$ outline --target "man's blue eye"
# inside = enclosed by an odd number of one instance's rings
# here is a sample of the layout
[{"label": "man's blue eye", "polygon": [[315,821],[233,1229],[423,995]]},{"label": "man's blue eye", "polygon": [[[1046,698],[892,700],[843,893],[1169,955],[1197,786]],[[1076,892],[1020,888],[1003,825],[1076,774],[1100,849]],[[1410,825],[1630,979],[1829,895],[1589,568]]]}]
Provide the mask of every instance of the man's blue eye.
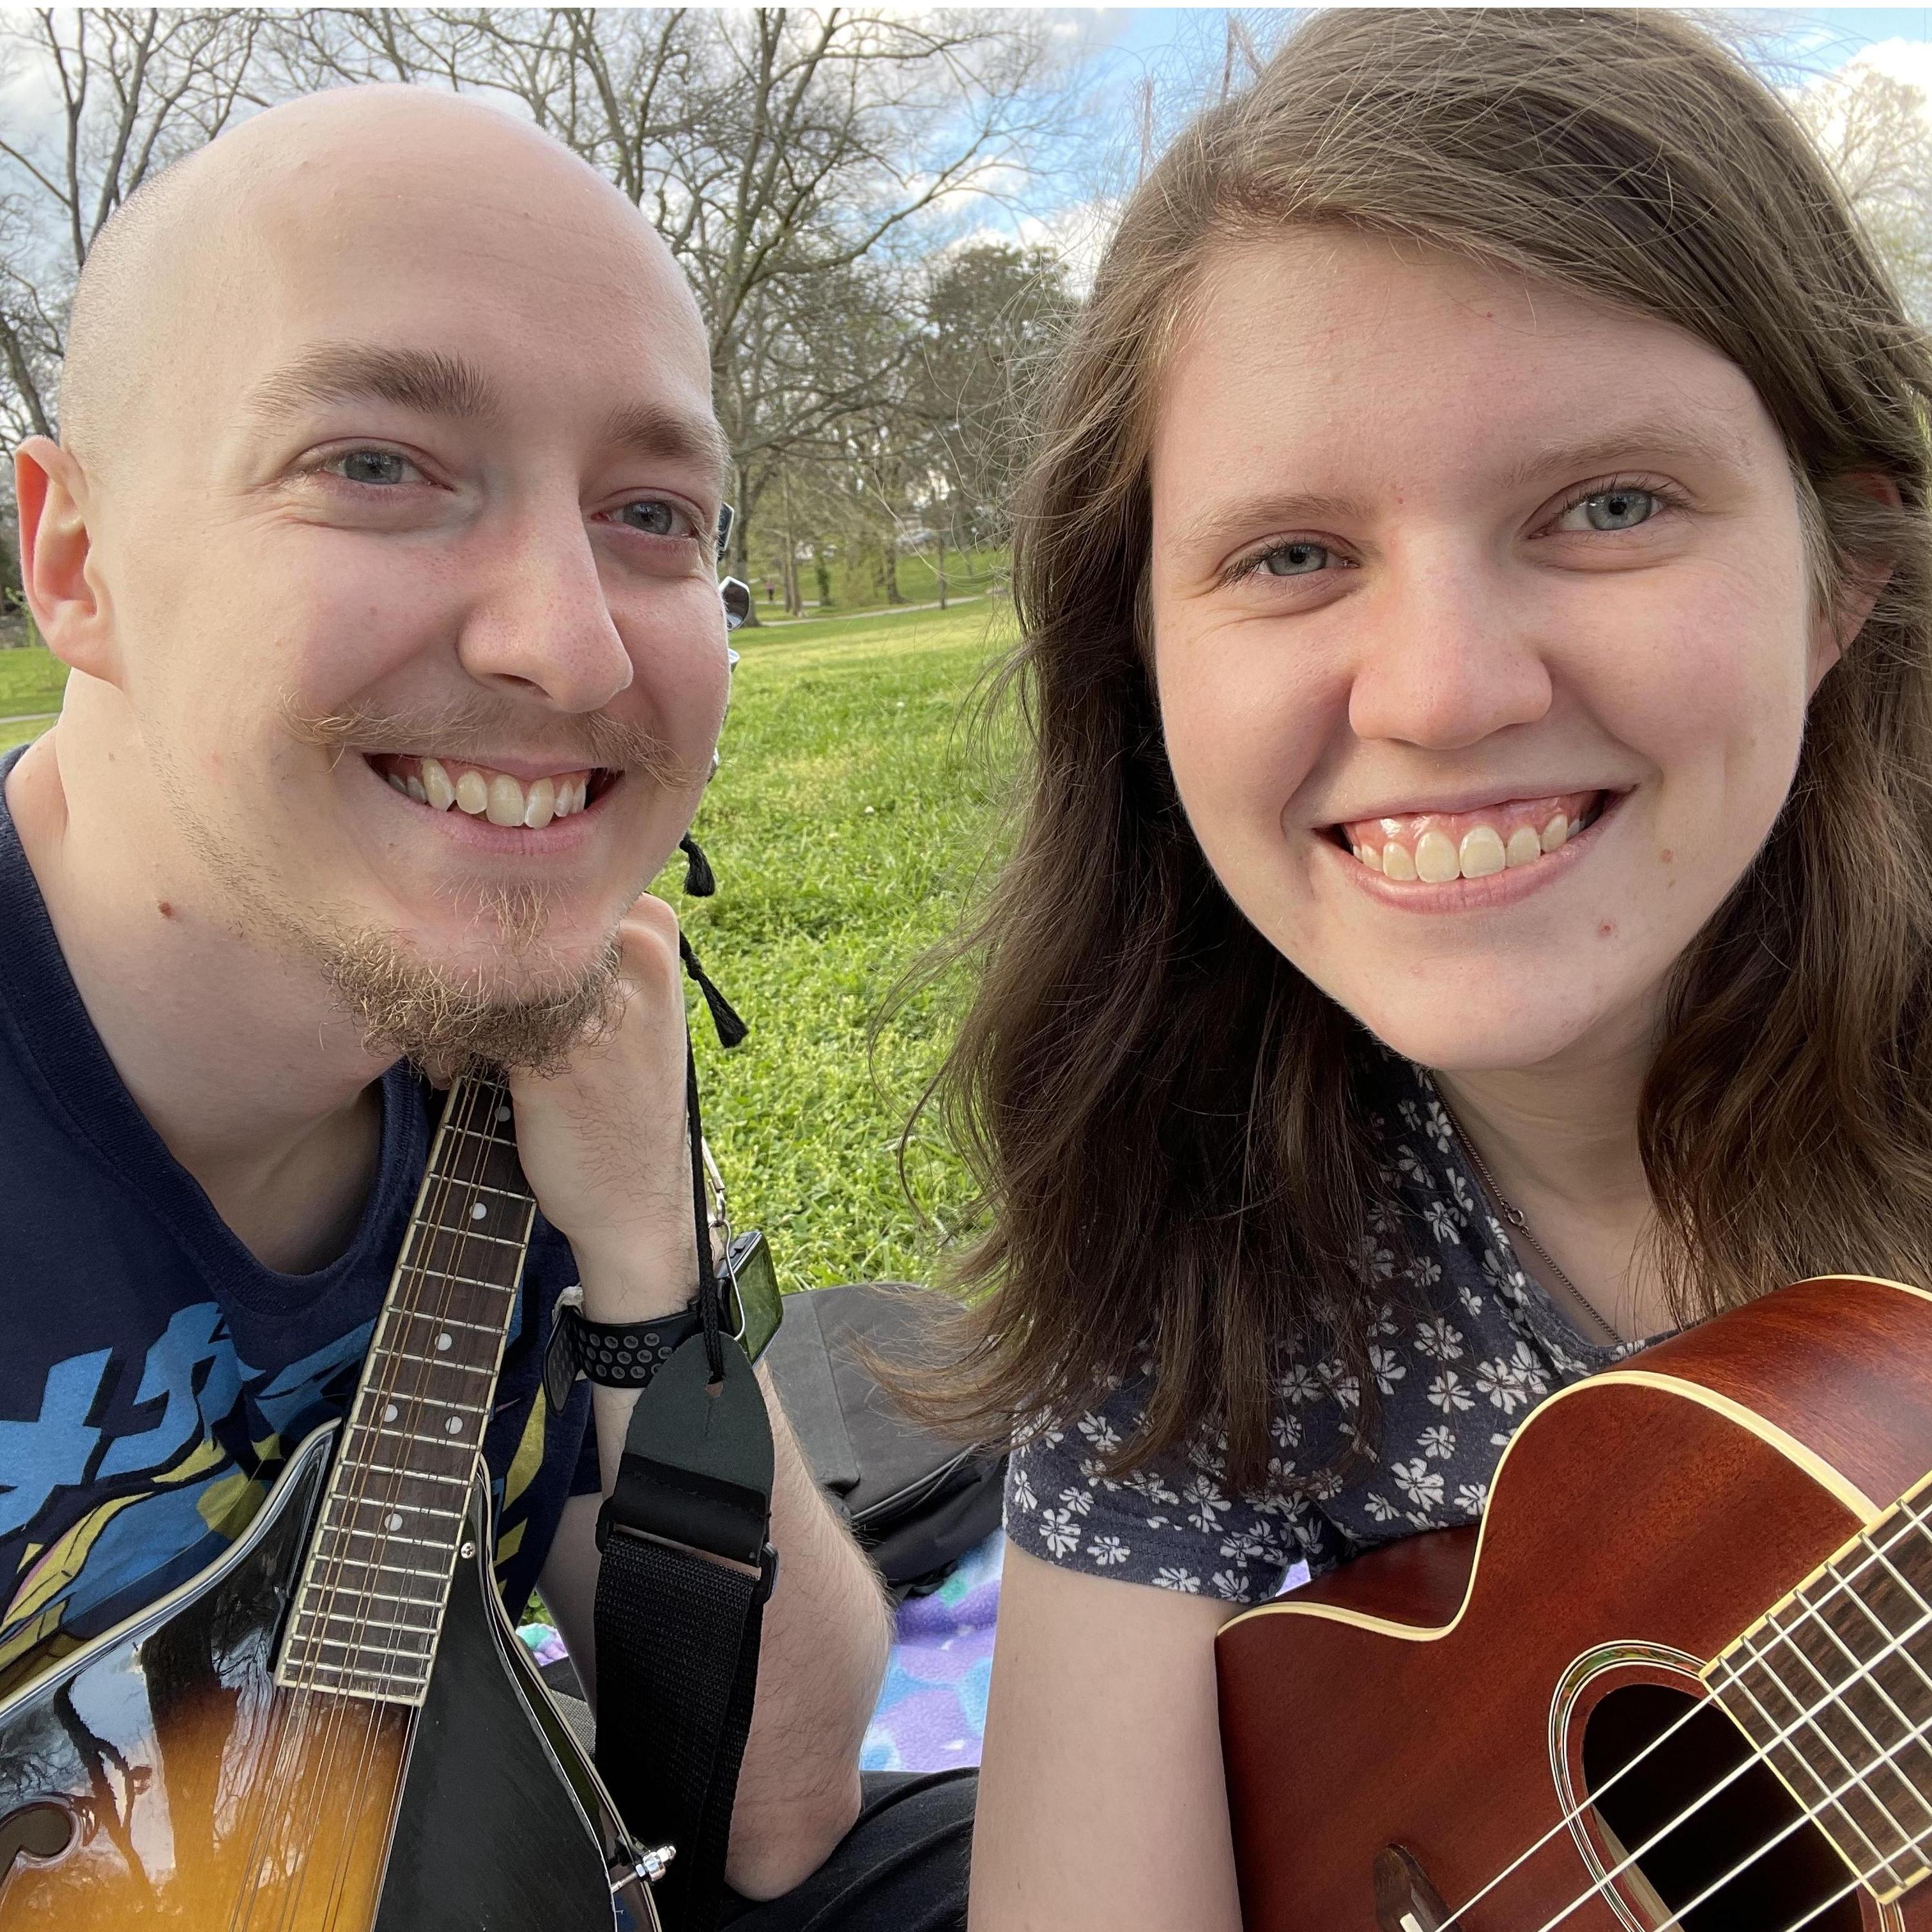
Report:
[{"label": "man's blue eye", "polygon": [[1262,561],[1268,574],[1277,576],[1291,576],[1319,572],[1329,561],[1330,554],[1324,545],[1308,542],[1293,542],[1268,552]]},{"label": "man's blue eye", "polygon": [[621,518],[630,520],[628,526],[649,534],[667,536],[680,536],[680,512],[671,504],[657,500],[645,500],[624,506],[619,513]]},{"label": "man's blue eye", "polygon": [[1580,511],[1590,529],[1605,532],[1634,528],[1648,520],[1660,508],[1660,500],[1654,493],[1639,488],[1619,488],[1595,493],[1576,505],[1561,520],[1564,527],[1579,528],[1570,519]]},{"label": "man's blue eye", "polygon": [[406,460],[394,452],[378,449],[352,451],[336,460],[346,480],[376,484],[392,484],[402,482],[408,466]]}]

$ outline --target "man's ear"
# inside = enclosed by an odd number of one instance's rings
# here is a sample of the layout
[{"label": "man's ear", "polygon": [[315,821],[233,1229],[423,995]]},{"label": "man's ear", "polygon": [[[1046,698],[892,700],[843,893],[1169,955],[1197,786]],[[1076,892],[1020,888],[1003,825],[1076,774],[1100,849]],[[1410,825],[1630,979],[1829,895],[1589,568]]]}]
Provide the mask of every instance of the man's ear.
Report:
[{"label": "man's ear", "polygon": [[[1888,561],[1876,559],[1851,566],[1832,610],[1815,624],[1813,637],[1810,688],[1814,692],[1823,678],[1852,644],[1868,619],[1877,599],[1892,575],[1892,565]],[[1902,496],[1895,479],[1880,472],[1859,471],[1847,472],[1833,479],[1834,488],[1850,490],[1894,510],[1902,506]]]},{"label": "man's ear", "polygon": [[119,665],[102,590],[92,568],[86,477],[72,454],[46,437],[28,438],[14,454],[14,475],[24,592],[38,629],[53,654],[74,669],[113,683],[119,681]]}]

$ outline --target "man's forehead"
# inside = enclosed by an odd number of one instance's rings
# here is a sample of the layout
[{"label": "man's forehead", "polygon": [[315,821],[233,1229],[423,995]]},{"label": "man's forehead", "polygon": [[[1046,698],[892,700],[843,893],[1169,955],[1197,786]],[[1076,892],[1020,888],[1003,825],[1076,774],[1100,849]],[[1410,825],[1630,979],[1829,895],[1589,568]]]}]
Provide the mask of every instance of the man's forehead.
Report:
[{"label": "man's forehead", "polygon": [[[244,419],[265,431],[334,404],[364,400],[385,402],[427,417],[494,424],[514,415],[515,398],[503,380],[462,352],[375,342],[326,340],[296,350],[249,384],[242,398]],[[701,464],[722,483],[728,460],[728,446],[712,412],[680,394],[684,384],[640,384],[629,394],[613,389],[598,428],[602,442],[644,457]],[[553,344],[550,365],[567,361],[567,349]]]}]

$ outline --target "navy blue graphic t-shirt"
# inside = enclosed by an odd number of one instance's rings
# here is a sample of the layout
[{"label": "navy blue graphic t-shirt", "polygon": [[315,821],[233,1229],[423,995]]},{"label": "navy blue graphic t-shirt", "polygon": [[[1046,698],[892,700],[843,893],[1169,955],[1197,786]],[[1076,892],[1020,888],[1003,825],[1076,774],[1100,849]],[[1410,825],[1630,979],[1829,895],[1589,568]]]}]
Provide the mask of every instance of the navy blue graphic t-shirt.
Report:
[{"label": "navy blue graphic t-shirt", "polygon": [[[426,1162],[436,1095],[400,1063],[384,1076],[380,1171],[350,1246],[328,1267],[306,1275],[281,1274],[262,1264],[222,1222],[198,1183],[171,1155],[123,1085],[78,995],[4,800],[4,786],[18,753],[0,760],[0,1696],[208,1566],[248,1524],[286,1457],[312,1429],[346,1412]],[[484,1450],[495,1490],[497,1578],[513,1610],[526,1601],[568,1496],[598,1488],[586,1383],[557,1415],[547,1414],[541,1360],[556,1295],[577,1278],[568,1243],[538,1217]]]}]

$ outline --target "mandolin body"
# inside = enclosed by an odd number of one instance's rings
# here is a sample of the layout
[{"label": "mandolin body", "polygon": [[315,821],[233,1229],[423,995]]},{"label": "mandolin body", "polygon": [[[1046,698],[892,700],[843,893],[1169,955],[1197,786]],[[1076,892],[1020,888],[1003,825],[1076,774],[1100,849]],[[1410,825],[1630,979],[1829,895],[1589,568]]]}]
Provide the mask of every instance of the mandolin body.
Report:
[{"label": "mandolin body", "polygon": [[274,1673],[278,1643],[299,1582],[338,1430],[331,1426],[301,1446],[244,1537],[211,1569],[128,1624],[95,1640],[0,1706],[0,1932],[120,1932],[118,1928],[175,1926],[210,1932],[627,1932],[656,1923],[640,1886],[615,1903],[607,1862],[620,1844],[608,1798],[554,1710],[505,1616],[490,1574],[489,1492],[479,1475],[428,1692],[420,1707],[278,1686]]},{"label": "mandolin body", "polygon": [[[1222,1731],[1246,1932],[1424,1932],[1453,1913],[1456,1932],[1598,1932],[1682,1924],[1690,1932],[1866,1932],[1932,1926],[1932,1883],[1918,1884],[1886,1904],[1863,1886],[1827,1905],[1853,1874],[1720,1708],[1706,1702],[1697,1673],[1932,1469],[1932,1298],[1889,1283],[1837,1277],[1798,1284],[1690,1330],[1550,1399],[1517,1432],[1498,1468],[1484,1524],[1400,1541],[1225,1626],[1216,1642]],[[1740,1766],[1723,1798],[1620,1878],[1614,1866]],[[1703,1906],[1686,1906],[1789,1823],[1783,1844]],[[1612,1786],[1610,1775],[1679,1719],[1683,1726]],[[1549,1841],[1466,1912],[1459,1910],[1546,1832]]]}]

